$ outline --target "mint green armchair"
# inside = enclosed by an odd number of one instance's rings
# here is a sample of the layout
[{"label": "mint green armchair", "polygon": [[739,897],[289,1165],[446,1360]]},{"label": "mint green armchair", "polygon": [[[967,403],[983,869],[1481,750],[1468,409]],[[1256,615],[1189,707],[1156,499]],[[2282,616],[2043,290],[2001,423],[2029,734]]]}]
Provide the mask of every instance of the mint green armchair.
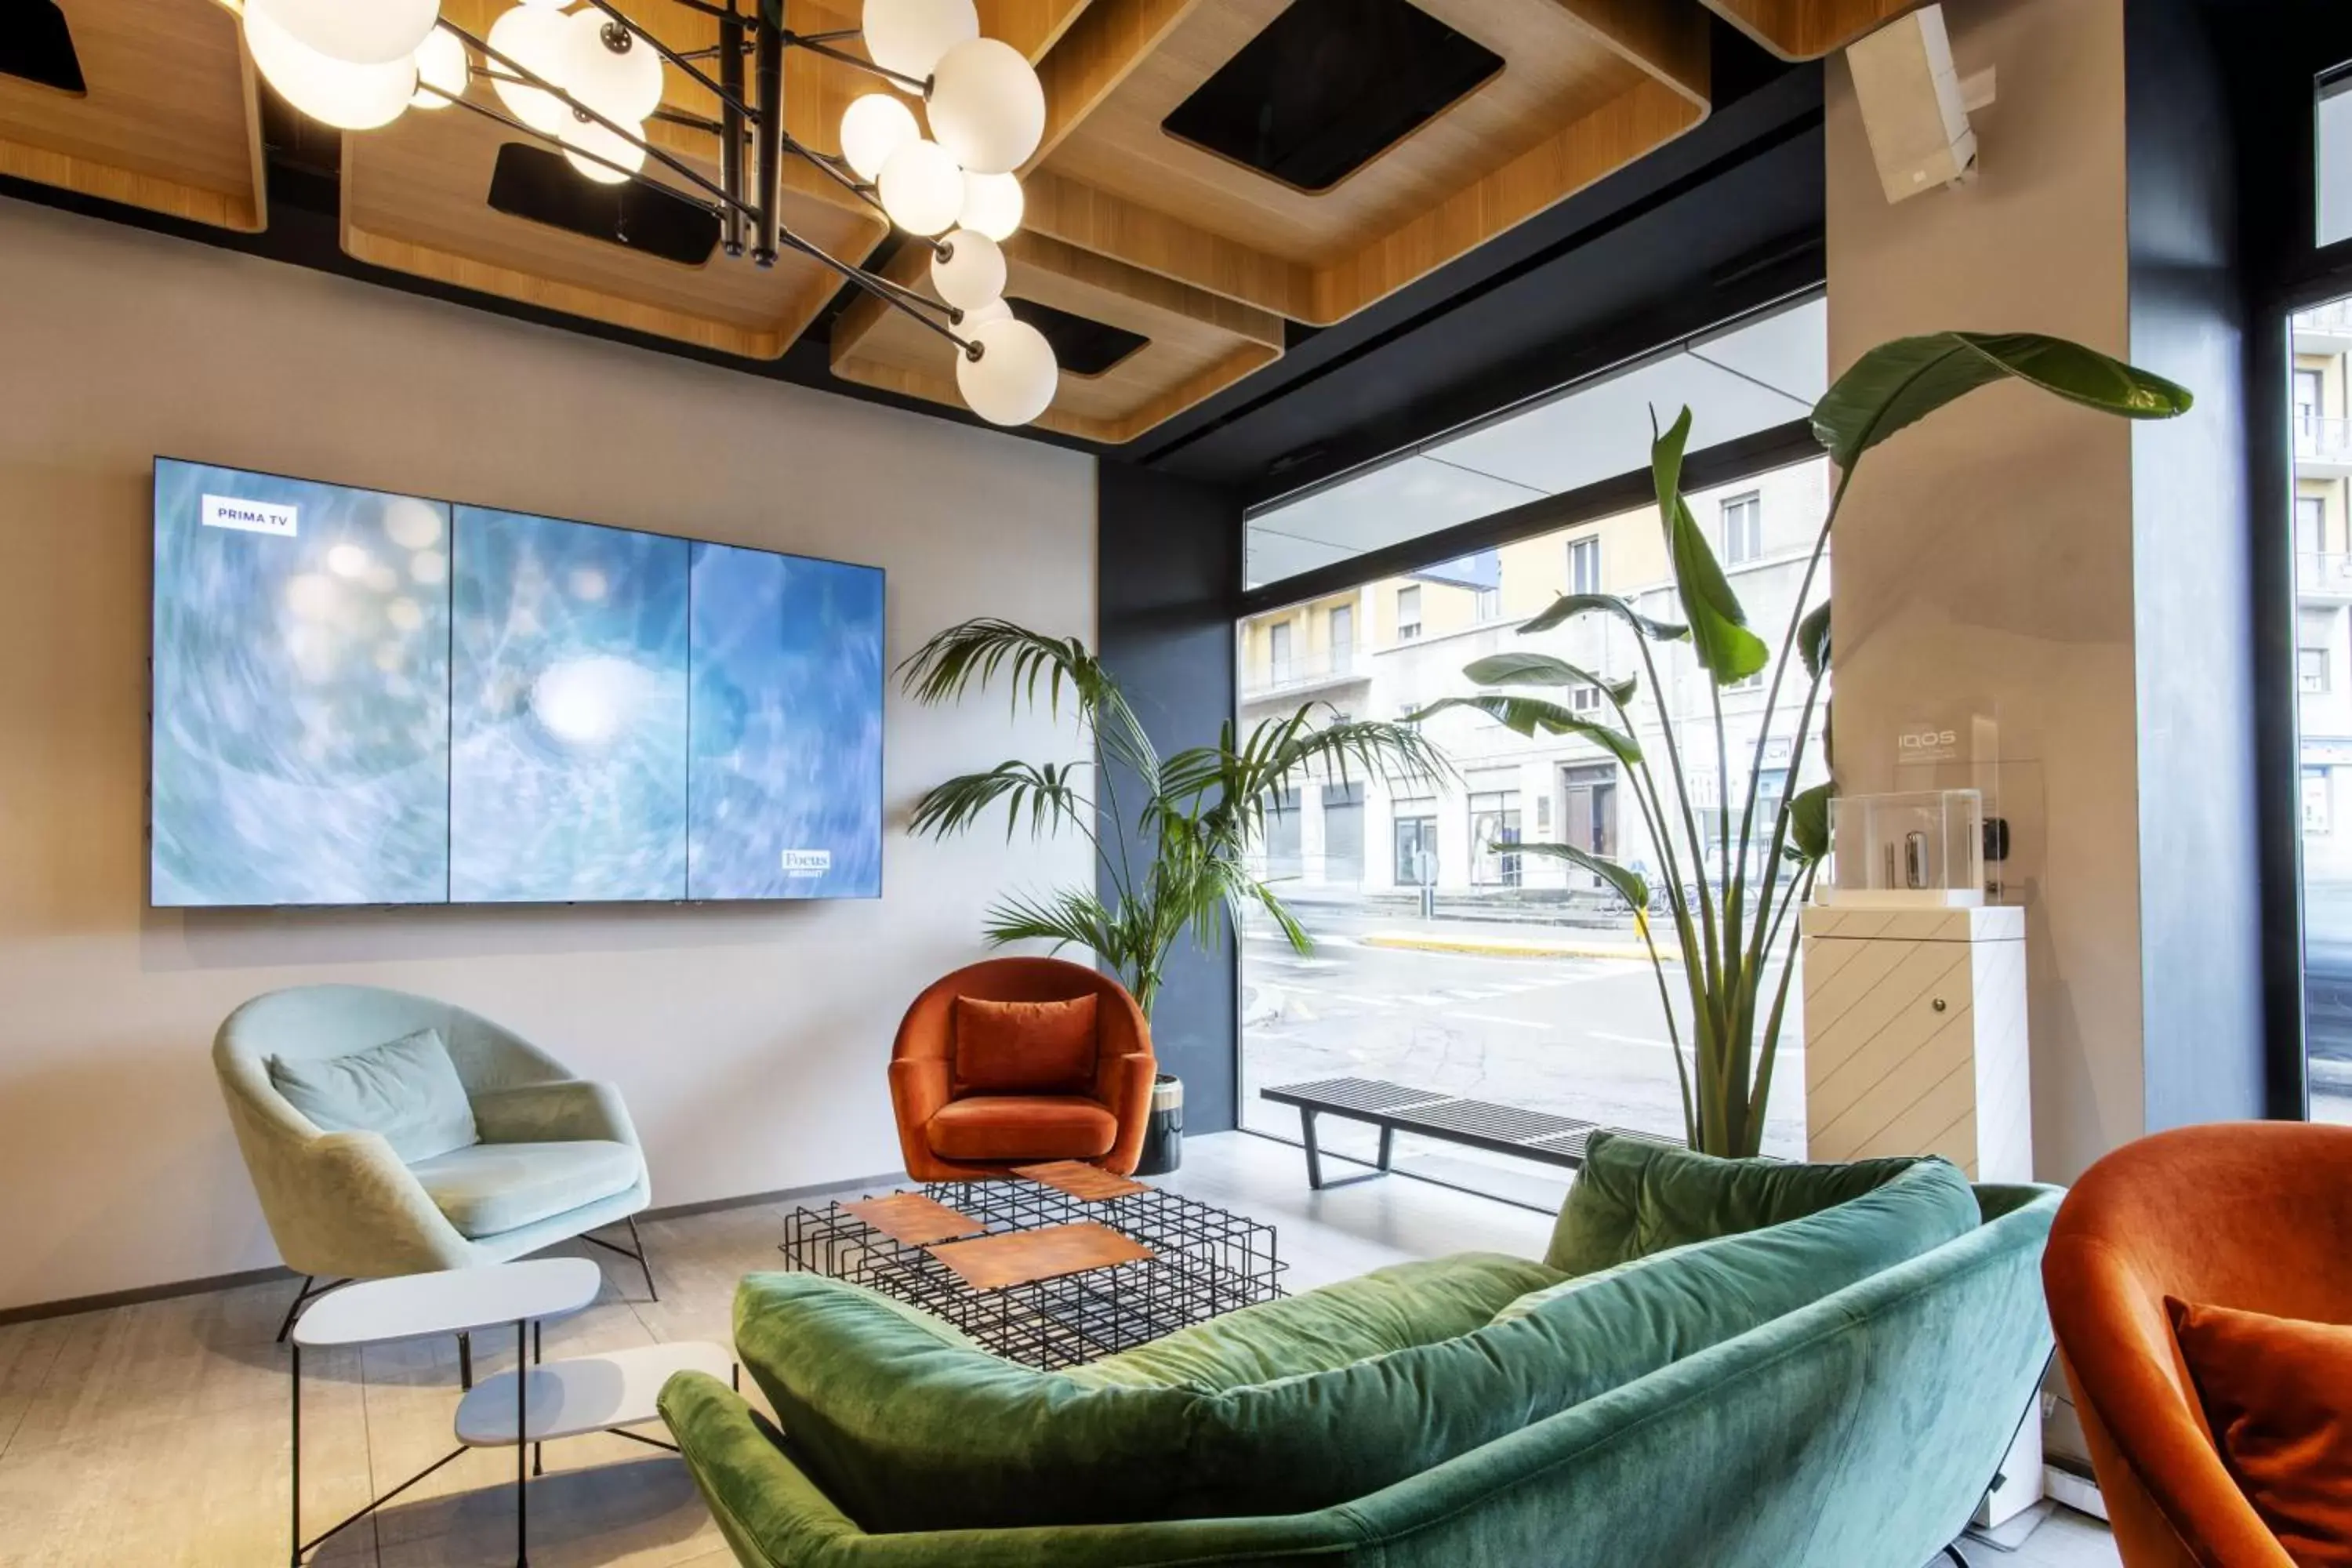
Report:
[{"label": "mint green armchair", "polygon": [[[577,1237],[636,1259],[653,1296],[653,1279],[633,1216],[650,1202],[649,1178],[628,1112],[612,1086],[579,1079],[530,1042],[462,1007],[397,991],[356,985],[311,985],[268,993],[237,1007],[215,1035],[213,1056],[233,1128],[275,1243],[288,1266],[307,1276],[288,1326],[320,1279],[373,1279],[507,1261]],[[408,1165],[375,1131],[323,1131],[278,1093],[268,1073],[270,1058],[317,1058],[346,1055],[429,1027],[438,1031],[467,1094],[480,1142]],[[635,1249],[586,1234],[595,1227],[626,1222]]]}]

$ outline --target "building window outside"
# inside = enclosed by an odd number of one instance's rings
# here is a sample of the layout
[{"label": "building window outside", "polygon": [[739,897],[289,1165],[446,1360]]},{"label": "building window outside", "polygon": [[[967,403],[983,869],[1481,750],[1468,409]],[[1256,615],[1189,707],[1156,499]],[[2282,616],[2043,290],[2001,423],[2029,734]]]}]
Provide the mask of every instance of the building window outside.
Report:
[{"label": "building window outside", "polygon": [[1297,789],[1279,791],[1270,802],[1263,820],[1262,832],[1267,878],[1278,879],[1297,879],[1303,869],[1301,792]]},{"label": "building window outside", "polygon": [[1332,670],[1336,675],[1345,675],[1352,672],[1354,658],[1353,606],[1343,605],[1332,607],[1328,615],[1328,634]]},{"label": "building window outside", "polygon": [[2324,380],[2321,371],[2299,367],[2294,374],[2294,407],[2296,438],[2300,448],[2309,452],[2315,447],[2320,437],[2324,394]]},{"label": "building window outside", "polygon": [[2304,766],[2301,771],[2301,788],[2303,828],[2306,836],[2326,836],[2331,832],[2331,769],[2325,766]]},{"label": "building window outside", "polygon": [[1752,491],[1723,500],[1721,504],[1721,531],[1723,562],[1726,566],[1740,565],[1759,559],[1762,554],[1760,492]]},{"label": "building window outside", "polygon": [[1276,623],[1269,628],[1269,661],[1271,681],[1277,685],[1287,683],[1292,678],[1292,647],[1293,627],[1289,622]]},{"label": "building window outside", "polygon": [[1500,587],[1481,587],[1476,592],[1475,605],[1477,620],[1482,624],[1498,619],[1502,612]]},{"label": "building window outside", "polygon": [[1435,886],[1438,879],[1438,852],[1434,801],[1425,799],[1397,802],[1394,826],[1394,885],[1401,887]]},{"label": "building window outside", "polygon": [[1408,585],[1398,588],[1396,602],[1397,617],[1396,636],[1399,642],[1417,640],[1422,634],[1421,599],[1422,591],[1419,585]]},{"label": "building window outside", "polygon": [[1577,594],[1596,594],[1601,591],[1601,542],[1596,535],[1570,540],[1567,547],[1569,574],[1569,591]]},{"label": "building window outside", "polygon": [[1474,885],[1517,888],[1522,885],[1522,856],[1508,847],[1522,841],[1518,793],[1515,790],[1475,794],[1469,796],[1470,824],[1473,852],[1472,879]]},{"label": "building window outside", "polygon": [[2320,496],[2298,496],[2295,500],[2295,535],[2297,551],[2305,557],[2318,557],[2326,554],[2326,500]]},{"label": "building window outside", "polygon": [[1736,692],[1759,690],[1764,689],[1769,673],[1769,667],[1720,689],[1727,692]]},{"label": "building window outside", "polygon": [[2325,695],[2331,689],[2331,676],[2329,650],[2324,647],[2302,647],[2297,650],[2297,677],[2299,691],[2306,695]]},{"label": "building window outside", "polygon": [[1581,714],[1596,711],[1601,707],[1602,694],[1598,685],[1581,684],[1569,688],[1568,705],[1572,713]]}]

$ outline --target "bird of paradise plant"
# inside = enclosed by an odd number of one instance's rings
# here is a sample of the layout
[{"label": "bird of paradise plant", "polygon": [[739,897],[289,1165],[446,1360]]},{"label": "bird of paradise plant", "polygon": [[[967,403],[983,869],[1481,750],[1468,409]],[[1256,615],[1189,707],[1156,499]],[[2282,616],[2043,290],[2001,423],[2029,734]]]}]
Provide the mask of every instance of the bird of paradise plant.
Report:
[{"label": "bird of paradise plant", "polygon": [[1307,778],[1438,779],[1450,766],[1417,727],[1401,722],[1341,719],[1328,705],[1307,703],[1286,717],[1262,720],[1242,737],[1228,720],[1214,744],[1193,745],[1161,758],[1112,675],[1079,638],[1053,638],[998,618],[961,622],[937,634],[899,668],[905,690],[925,705],[953,701],[1004,676],[1015,711],[1040,704],[1057,716],[1066,697],[1082,731],[1084,756],[1066,762],[1007,761],[987,771],[951,777],[923,794],[911,814],[910,831],[940,837],[968,830],[1002,805],[1009,838],[1026,822],[1034,837],[1055,827],[1074,831],[1094,847],[1098,885],[1006,896],[991,910],[983,934],[993,946],[1029,939],[1090,950],[1118,976],[1149,1018],[1160,994],[1170,953],[1187,931],[1206,944],[1223,921],[1254,905],[1265,910],[1296,950],[1311,951],[1311,941],[1272,886],[1251,872],[1248,856],[1281,792]]},{"label": "bird of paradise plant", "polygon": [[[1895,434],[1976,389],[2011,378],[2099,412],[2137,419],[2172,418],[2190,407],[2190,393],[2172,383],[2078,344],[2040,334],[1948,332],[1893,341],[1870,351],[1839,379],[1811,410],[1811,429],[1837,469],[1837,484],[1803,574],[1777,659],[1755,632],[1681,492],[1682,467],[1692,418],[1687,407],[1653,443],[1650,468],[1683,620],[1647,617],[1624,597],[1591,593],[1564,595],[1517,631],[1533,636],[1586,616],[1612,616],[1632,628],[1651,690],[1660,689],[1654,644],[1688,642],[1712,699],[1717,780],[1729,780],[1721,690],[1771,669],[1736,834],[1727,795],[1711,846],[1700,829],[1675,730],[1662,711],[1663,758],[1654,758],[1637,740],[1630,710],[1640,679],[1609,679],[1542,652],[1511,652],[1478,659],[1464,671],[1484,691],[1437,702],[1407,721],[1449,708],[1471,708],[1524,735],[1580,736],[1624,764],[1649,837],[1665,864],[1662,890],[1626,864],[1568,843],[1519,843],[1516,853],[1565,860],[1592,872],[1631,906],[1664,1005],[1689,1145],[1722,1156],[1759,1153],[1800,934],[1790,914],[1805,900],[1828,845],[1829,783],[1786,796],[1758,822],[1765,744],[1794,660],[1803,672],[1801,710],[1786,768],[1797,778],[1831,667],[1830,605],[1806,605],[1862,458]],[[1616,724],[1591,718],[1523,689],[1597,687],[1616,712]],[[1685,1007],[1679,1013],[1648,915],[1658,901],[1671,919]]]}]

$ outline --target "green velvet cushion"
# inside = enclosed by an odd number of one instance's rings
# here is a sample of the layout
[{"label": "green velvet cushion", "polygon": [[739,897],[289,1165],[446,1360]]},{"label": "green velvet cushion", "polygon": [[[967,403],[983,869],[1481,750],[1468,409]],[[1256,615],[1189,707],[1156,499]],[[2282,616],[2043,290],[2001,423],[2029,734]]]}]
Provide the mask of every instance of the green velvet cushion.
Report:
[{"label": "green velvet cushion", "polygon": [[383,1044],[334,1057],[270,1057],[267,1069],[274,1089],[323,1131],[364,1131],[381,1133],[402,1161],[412,1163],[475,1144],[479,1137],[467,1092],[438,1029],[425,1028]]},{"label": "green velvet cushion", "polygon": [[1231,1312],[1065,1373],[1086,1385],[1178,1386],[1217,1392],[1344,1366],[1353,1362],[1455,1337],[1485,1326],[1499,1309],[1561,1279],[1558,1271],[1536,1263],[1498,1254],[1465,1254],[1392,1266],[1298,1295]]},{"label": "green velvet cushion", "polygon": [[1559,1215],[1545,1262],[1570,1275],[1589,1274],[1691,1242],[1745,1232],[1805,1216],[1871,1191],[1922,1163],[1916,1158],[1881,1159],[1831,1164],[1720,1159],[1673,1146],[1595,1132],[1590,1141],[1585,1163]]},{"label": "green velvet cushion", "polygon": [[[1952,1239],[1978,1224],[1975,1197],[1948,1163],[1928,1162],[1852,1202],[1802,1219],[1695,1247],[1548,1302],[1514,1321],[1261,1383],[1226,1387],[1140,1386],[1033,1372],[986,1354],[949,1331],[850,1286],[807,1274],[752,1275],[739,1289],[734,1326],[739,1354],[770,1399],[802,1467],[847,1514],[869,1531],[888,1531],[1288,1514],[1361,1497],[1474,1450]],[[1230,1355],[1202,1355],[1195,1363],[1213,1377],[1234,1364]],[[1468,1291],[1449,1310],[1467,1314]]]}]

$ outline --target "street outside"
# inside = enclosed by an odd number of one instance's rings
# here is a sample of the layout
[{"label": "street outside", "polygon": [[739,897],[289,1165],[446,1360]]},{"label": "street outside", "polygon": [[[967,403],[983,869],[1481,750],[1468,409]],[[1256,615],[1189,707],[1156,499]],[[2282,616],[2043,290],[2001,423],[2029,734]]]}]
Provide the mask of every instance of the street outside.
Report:
[{"label": "street outside", "polygon": [[[1248,1127],[1294,1139],[1299,1134],[1297,1112],[1256,1099],[1258,1088],[1341,1076],[1376,1078],[1610,1125],[1680,1136],[1682,1107],[1657,983],[1629,924],[1598,928],[1496,921],[1421,918],[1355,903],[1294,901],[1291,907],[1316,942],[1312,954],[1296,953],[1268,921],[1254,919],[1244,929],[1243,1119]],[[1766,1153],[1801,1158],[1804,1147],[1803,1066],[1794,995],[1767,1114]],[[1398,1155],[1510,1165],[1503,1157],[1401,1137]],[[1373,1146],[1370,1130],[1325,1117],[1320,1125],[1327,1146],[1360,1157]],[[1575,949],[1588,956],[1517,954],[1513,947]]]}]

